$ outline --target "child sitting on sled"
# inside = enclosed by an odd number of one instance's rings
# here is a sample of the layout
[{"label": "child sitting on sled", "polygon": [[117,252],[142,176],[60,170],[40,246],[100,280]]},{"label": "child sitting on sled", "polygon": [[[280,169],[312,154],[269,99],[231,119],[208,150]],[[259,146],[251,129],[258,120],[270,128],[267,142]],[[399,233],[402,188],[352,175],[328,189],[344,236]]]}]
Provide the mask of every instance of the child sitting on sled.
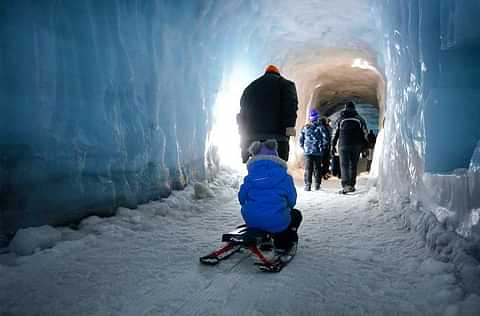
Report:
[{"label": "child sitting on sled", "polygon": [[293,179],[287,172],[287,163],[278,157],[276,140],[268,140],[264,142],[255,141],[249,146],[249,151],[252,156],[247,163],[248,174],[245,178],[238,195],[239,201],[241,205],[241,213],[246,225],[250,228],[256,228],[271,233],[273,237],[275,250],[276,253],[288,252],[291,248],[297,244],[298,240],[297,230],[302,220],[302,216],[299,210],[292,208],[295,206],[297,195]]}]

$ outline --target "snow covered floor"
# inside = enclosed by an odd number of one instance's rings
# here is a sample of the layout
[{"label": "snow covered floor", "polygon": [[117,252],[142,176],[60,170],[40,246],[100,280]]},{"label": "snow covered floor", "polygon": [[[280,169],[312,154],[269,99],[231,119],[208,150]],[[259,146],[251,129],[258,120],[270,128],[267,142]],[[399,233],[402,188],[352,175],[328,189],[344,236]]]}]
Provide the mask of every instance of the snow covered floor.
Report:
[{"label": "snow covered floor", "polygon": [[218,246],[221,235],[241,223],[235,178],[223,177],[211,186],[216,196],[212,199],[192,200],[192,188],[179,192],[162,202],[153,202],[142,206],[136,210],[120,209],[117,216],[104,219],[91,217],[83,221],[78,231],[62,228],[62,240],[53,248],[36,252],[30,256],[18,257],[8,254],[0,255],[0,315],[285,315],[478,315],[478,296],[472,295],[467,299],[455,275],[455,266],[432,259],[418,234],[401,227],[397,211],[384,211],[379,209],[376,194],[360,181],[357,192],[349,197],[336,194],[337,189],[328,188],[317,192],[304,192],[298,187],[298,208],[303,211],[304,221],[300,231],[300,243],[296,258],[282,272],[275,274],[259,272],[246,252],[236,254],[226,261],[212,267],[199,265],[198,258]]}]

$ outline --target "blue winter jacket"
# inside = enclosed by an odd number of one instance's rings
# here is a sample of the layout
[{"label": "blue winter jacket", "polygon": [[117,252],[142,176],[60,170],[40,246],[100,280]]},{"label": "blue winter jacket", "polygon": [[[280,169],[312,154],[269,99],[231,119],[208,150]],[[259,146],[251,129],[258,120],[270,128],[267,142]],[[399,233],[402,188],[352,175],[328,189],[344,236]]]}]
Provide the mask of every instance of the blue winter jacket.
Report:
[{"label": "blue winter jacket", "polygon": [[318,121],[305,125],[302,129],[299,140],[299,144],[303,149],[305,155],[323,156],[330,146],[330,134],[326,127],[319,121]]},{"label": "blue winter jacket", "polygon": [[247,165],[248,175],[244,178],[244,182],[241,186],[238,196],[240,204],[242,205],[241,212],[247,226],[273,233],[279,232],[285,230],[289,225],[291,221],[291,208],[295,207],[297,195],[293,179],[287,172],[287,167],[286,162],[276,156],[258,155],[248,161]]}]

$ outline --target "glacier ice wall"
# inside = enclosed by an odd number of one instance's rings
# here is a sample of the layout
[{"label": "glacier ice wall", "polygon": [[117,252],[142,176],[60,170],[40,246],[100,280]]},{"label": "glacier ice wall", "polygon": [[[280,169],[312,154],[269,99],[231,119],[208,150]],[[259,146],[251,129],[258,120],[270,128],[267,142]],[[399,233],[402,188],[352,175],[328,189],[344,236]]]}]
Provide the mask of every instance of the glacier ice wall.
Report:
[{"label": "glacier ice wall", "polygon": [[478,105],[480,94],[480,66],[478,62],[480,55],[480,33],[476,19],[480,11],[479,1],[427,0],[406,1],[377,1],[377,8],[381,23],[379,27],[384,31],[383,50],[386,77],[388,82],[386,94],[385,141],[381,158],[380,182],[385,202],[401,205],[408,201],[420,201],[424,208],[433,213],[442,226],[465,237],[480,240],[478,217],[479,196],[472,187],[472,183],[478,183],[479,174],[467,171],[477,142],[480,138],[480,109]]},{"label": "glacier ice wall", "polygon": [[[240,44],[247,36],[242,33],[242,6],[250,7],[250,3],[217,5],[214,1],[199,2],[188,1],[26,1],[0,1],[0,104],[1,108],[0,141],[0,217],[1,231],[12,232],[22,226],[62,223],[77,219],[90,213],[109,214],[119,205],[134,207],[140,203],[168,195],[170,190],[183,188],[188,177],[204,178],[207,134],[212,124],[212,105],[225,68],[230,66],[228,56],[234,56],[237,50],[235,37]],[[216,31],[222,27],[224,32]]]}]

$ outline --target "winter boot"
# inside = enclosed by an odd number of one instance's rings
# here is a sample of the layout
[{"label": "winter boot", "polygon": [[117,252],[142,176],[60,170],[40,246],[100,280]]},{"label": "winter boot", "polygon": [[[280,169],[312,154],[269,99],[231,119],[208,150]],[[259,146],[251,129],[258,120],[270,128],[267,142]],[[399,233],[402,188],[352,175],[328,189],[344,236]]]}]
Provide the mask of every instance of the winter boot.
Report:
[{"label": "winter boot", "polygon": [[274,249],[273,241],[270,237],[270,239],[262,241],[259,246],[259,249],[262,251],[270,251]]},{"label": "winter boot", "polygon": [[320,185],[321,187],[320,183],[315,183],[314,186],[314,190],[316,191],[320,190]]},{"label": "winter boot", "polygon": [[311,191],[311,184],[306,184],[304,188],[305,191]]},{"label": "winter boot", "polygon": [[350,193],[355,191],[355,188],[351,186],[348,185],[344,187],[340,192],[340,193],[345,194]]},{"label": "winter boot", "polygon": [[274,251],[274,257],[278,257],[276,258],[286,255],[288,253],[288,249],[280,248],[275,248]]},{"label": "winter boot", "polygon": [[275,258],[281,262],[286,263],[287,263],[292,260],[292,259],[295,255],[297,250],[297,242],[293,242],[287,249],[282,249],[276,248],[274,251],[274,258]]},{"label": "winter boot", "polygon": [[346,186],[345,189],[347,193],[354,192],[355,190],[356,189],[352,186]]}]

